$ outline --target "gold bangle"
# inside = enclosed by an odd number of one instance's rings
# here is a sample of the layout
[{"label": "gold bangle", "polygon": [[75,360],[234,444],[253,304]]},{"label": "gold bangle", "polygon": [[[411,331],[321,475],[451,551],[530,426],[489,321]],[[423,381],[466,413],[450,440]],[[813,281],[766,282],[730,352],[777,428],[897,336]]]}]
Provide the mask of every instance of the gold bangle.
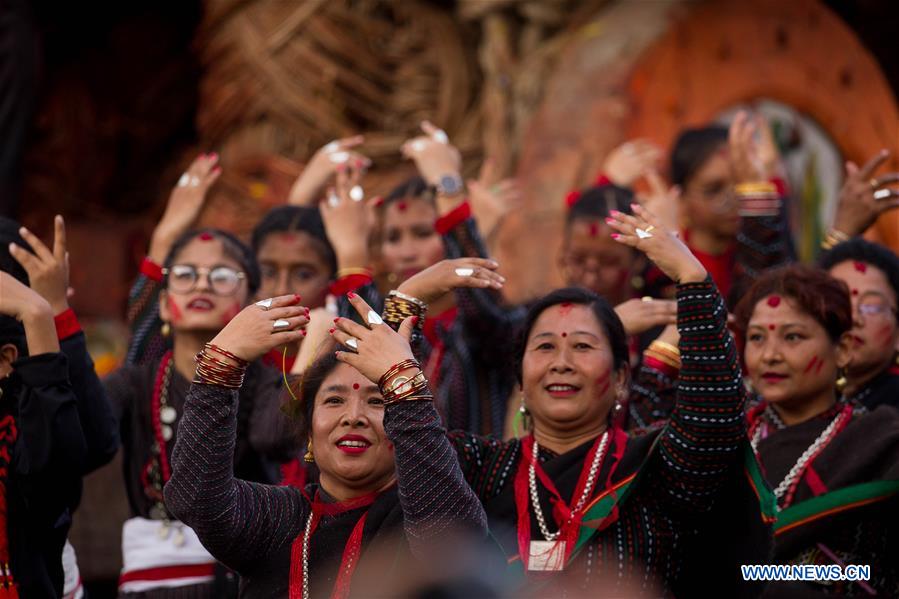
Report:
[{"label": "gold bangle", "polygon": [[775,184],[768,182],[746,182],[744,183],[739,183],[734,186],[735,193],[742,195],[777,194],[777,188]]},{"label": "gold bangle", "polygon": [[657,339],[651,342],[648,349],[663,352],[669,352],[675,356],[680,357],[680,351],[678,347],[669,343],[662,341]]},{"label": "gold bangle", "polygon": [[347,276],[356,275],[364,275],[372,278],[372,273],[371,269],[366,268],[362,267],[354,267],[350,268],[339,269],[335,275],[338,280]]},{"label": "gold bangle", "polygon": [[667,355],[664,355],[654,351],[648,349],[644,351],[644,357],[651,357],[675,369],[680,370],[681,366],[681,361],[673,358]]}]

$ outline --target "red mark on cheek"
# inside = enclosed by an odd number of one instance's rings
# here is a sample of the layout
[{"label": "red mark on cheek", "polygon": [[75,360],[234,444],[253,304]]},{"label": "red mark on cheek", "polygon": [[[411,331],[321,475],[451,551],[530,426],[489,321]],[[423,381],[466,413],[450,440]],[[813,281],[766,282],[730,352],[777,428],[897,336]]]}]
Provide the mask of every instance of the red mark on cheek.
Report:
[{"label": "red mark on cheek", "polygon": [[589,235],[592,237],[596,237],[598,236],[599,228],[597,223],[590,222],[589,227]]},{"label": "red mark on cheek", "polygon": [[199,240],[205,242],[212,241],[214,238],[212,234],[208,232],[202,232],[198,237]]},{"label": "red mark on cheek", "polygon": [[402,201],[397,204],[397,208],[400,212],[404,212],[407,210],[408,206],[405,202]]},{"label": "red mark on cheek", "polygon": [[816,368],[815,373],[816,375],[820,373],[824,365],[824,361],[822,360],[820,360]]},{"label": "red mark on cheek", "polygon": [[779,306],[781,302],[781,298],[780,297],[776,295],[772,295],[767,299],[767,303],[770,307],[775,308]]},{"label": "red mark on cheek", "polygon": [[361,387],[360,386],[358,383],[354,383],[353,385],[353,389],[356,390],[357,390]]},{"label": "red mark on cheek", "polygon": [[879,331],[878,335],[880,339],[880,342],[884,350],[892,350],[893,342],[894,330],[892,326],[886,325]]},{"label": "red mark on cheek", "polygon": [[611,379],[610,381],[611,372],[606,372],[597,379],[596,383],[599,389],[599,395],[600,397],[604,396],[609,389],[611,385]]},{"label": "red mark on cheek", "polygon": [[815,366],[818,363],[819,359],[816,355],[810,361],[806,367],[803,372],[805,373],[809,373]]},{"label": "red mark on cheek", "polygon": [[181,310],[178,308],[177,304],[171,295],[167,295],[167,305],[171,314],[173,324],[180,322],[183,316]]},{"label": "red mark on cheek", "polygon": [[231,306],[228,307],[223,315],[222,320],[223,326],[228,324],[241,310],[241,306],[238,302],[234,302]]},{"label": "red mark on cheek", "polygon": [[573,304],[568,302],[560,304],[559,311],[560,316],[566,316],[570,313],[573,308]]},{"label": "red mark on cheek", "polygon": [[854,261],[853,264],[855,270],[863,274],[865,274],[867,270],[867,264],[862,262],[856,261]]}]

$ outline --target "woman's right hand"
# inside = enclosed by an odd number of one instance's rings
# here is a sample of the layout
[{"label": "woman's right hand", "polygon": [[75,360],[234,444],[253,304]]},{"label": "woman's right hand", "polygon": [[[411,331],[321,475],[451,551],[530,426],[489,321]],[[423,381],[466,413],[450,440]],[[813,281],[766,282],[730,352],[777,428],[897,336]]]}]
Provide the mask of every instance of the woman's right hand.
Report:
[{"label": "woman's right hand", "polygon": [[288,204],[295,205],[314,205],[321,195],[329,181],[335,174],[339,166],[348,165],[361,170],[366,169],[371,166],[371,160],[363,155],[351,149],[364,143],[364,138],[361,134],[332,141],[318,150],[308,162],[302,172],[293,185],[288,195]]},{"label": "woman's right hand", "polygon": [[221,174],[221,169],[218,165],[218,154],[213,153],[199,155],[179,179],[171,193],[163,215],[153,232],[148,257],[157,264],[163,263],[169,250],[176,239],[191,227],[198,217],[205,202],[207,192]]},{"label": "woman's right hand", "polygon": [[367,266],[369,237],[375,221],[374,207],[377,200],[373,199],[366,200],[361,183],[363,169],[350,165],[339,165],[335,187],[329,190],[326,198],[318,206],[327,236],[335,252],[339,269]]},{"label": "woman's right hand", "polygon": [[604,161],[601,172],[614,184],[621,187],[630,187],[649,171],[657,168],[661,155],[660,149],[647,139],[636,139],[624,143],[612,150]]},{"label": "woman's right hand", "polygon": [[[267,309],[257,303],[247,306],[230,321],[215,337],[211,343],[247,361],[254,361],[276,347],[287,345],[298,341],[304,337],[306,325],[309,321],[309,309],[299,305],[299,295],[285,295],[271,298],[271,304]],[[286,322],[285,326],[275,329],[274,324],[280,320]]]},{"label": "woman's right hand", "polygon": [[629,335],[639,335],[657,326],[675,324],[677,317],[677,308],[676,301],[651,298],[634,298],[617,305],[614,309],[624,325],[625,332]]},{"label": "woman's right hand", "polygon": [[416,298],[427,304],[431,303],[456,288],[460,287],[502,289],[505,278],[495,272],[499,265],[495,261],[490,259],[465,257],[457,259],[445,259],[418,273],[404,282],[399,286],[398,291]]},{"label": "woman's right hand", "polygon": [[708,275],[705,268],[675,233],[668,229],[657,217],[641,206],[632,204],[633,216],[615,211],[606,220],[607,224],[616,231],[612,236],[618,242],[635,248],[642,252],[671,279],[680,283],[703,282]]}]

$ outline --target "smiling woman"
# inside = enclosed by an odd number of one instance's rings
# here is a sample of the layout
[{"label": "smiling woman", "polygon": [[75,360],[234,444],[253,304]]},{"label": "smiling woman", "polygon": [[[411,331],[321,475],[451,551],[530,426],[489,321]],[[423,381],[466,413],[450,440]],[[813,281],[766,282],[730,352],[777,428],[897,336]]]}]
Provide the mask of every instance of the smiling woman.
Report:
[{"label": "smiling woman", "polygon": [[839,398],[837,372],[850,366],[853,354],[850,288],[823,271],[804,266],[794,266],[761,276],[737,307],[737,326],[745,333],[746,345],[744,357],[753,387],[763,400],[748,412],[749,435],[777,500],[778,516],[775,526],[775,560],[779,563],[802,564],[831,564],[850,563],[871,565],[873,575],[870,581],[858,583],[843,582],[825,587],[809,583],[772,583],[765,596],[788,597],[803,595],[810,589],[841,594],[860,593],[896,595],[899,576],[899,534],[893,521],[899,498],[899,413],[887,405],[869,412],[859,404]]}]

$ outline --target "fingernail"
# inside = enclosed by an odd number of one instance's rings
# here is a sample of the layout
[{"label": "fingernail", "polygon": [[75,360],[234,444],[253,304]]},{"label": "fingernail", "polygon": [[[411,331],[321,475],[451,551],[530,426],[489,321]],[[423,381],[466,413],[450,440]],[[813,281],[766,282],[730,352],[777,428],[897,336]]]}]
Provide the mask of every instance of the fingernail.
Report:
[{"label": "fingernail", "polygon": [[18,246],[14,243],[10,243],[9,245],[9,249],[11,252],[15,252],[18,248]]},{"label": "fingernail", "polygon": [[350,292],[346,294],[349,299],[354,299],[357,297],[355,293],[351,292]]},{"label": "fingernail", "polygon": [[329,334],[332,334],[336,331],[334,330],[336,329],[332,328],[330,329],[329,330]]},{"label": "fingernail", "polygon": [[611,233],[611,238],[616,240],[619,239],[620,235],[617,233],[613,233],[612,235]]},{"label": "fingernail", "polygon": [[301,300],[301,296],[298,294],[294,294],[294,301],[295,303],[299,303]]},{"label": "fingernail", "polygon": [[639,209],[639,205],[635,203],[631,203],[630,206],[632,210],[637,210],[638,207]]},{"label": "fingernail", "polygon": [[412,323],[413,325],[417,325],[419,318],[418,316],[413,316],[412,319]]},{"label": "fingernail", "polygon": [[212,171],[213,174],[217,174],[221,173],[222,170],[220,166],[216,166]]},{"label": "fingernail", "polygon": [[610,214],[612,217],[616,217],[621,216],[622,213],[616,210],[612,210],[611,209]]},{"label": "fingernail", "polygon": [[307,335],[307,331],[304,329],[302,329],[302,333],[303,337],[306,337]]},{"label": "fingernail", "polygon": [[338,317],[339,318],[335,318],[333,322],[335,323],[335,324],[339,322],[340,318]]},{"label": "fingernail", "polygon": [[616,222],[614,218],[608,217],[605,220],[606,223],[610,225],[614,224]]},{"label": "fingernail", "polygon": [[376,197],[373,204],[375,207],[379,207],[383,205],[384,201],[382,197]]},{"label": "fingernail", "polygon": [[209,154],[208,153],[208,157],[213,160],[217,160],[218,158],[218,154],[214,152]]}]

